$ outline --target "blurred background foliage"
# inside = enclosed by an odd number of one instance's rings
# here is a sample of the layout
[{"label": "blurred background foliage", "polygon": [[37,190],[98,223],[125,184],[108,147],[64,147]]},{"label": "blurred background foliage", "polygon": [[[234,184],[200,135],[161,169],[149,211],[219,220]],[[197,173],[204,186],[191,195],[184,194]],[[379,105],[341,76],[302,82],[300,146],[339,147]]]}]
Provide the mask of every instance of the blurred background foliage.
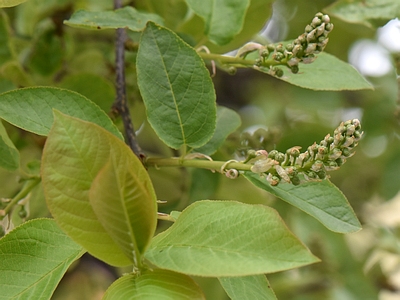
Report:
[{"label": "blurred background foliage", "polygon": [[[400,299],[400,181],[399,100],[396,66],[399,60],[400,27],[383,40],[384,31],[360,24],[352,24],[331,15],[335,28],[325,51],[353,64],[374,85],[375,90],[334,92],[309,90],[296,87],[270,76],[250,70],[240,70],[233,76],[218,70],[213,79],[219,104],[235,109],[242,117],[242,125],[212,158],[219,160],[227,160],[235,157],[246,147],[284,150],[293,146],[306,147],[320,140],[343,120],[360,118],[365,134],[355,155],[338,171],[331,173],[331,181],[339,187],[346,196],[363,224],[363,231],[345,236],[331,232],[315,220],[297,209],[252,186],[245,179],[230,180],[218,174],[196,169],[149,169],[158,198],[168,202],[158,209],[167,213],[173,210],[180,210],[198,199],[228,199],[251,203],[262,203],[276,208],[291,230],[321,259],[322,263],[267,276],[279,299],[293,300],[334,299],[347,300]],[[114,100],[114,34],[112,30],[94,31],[71,28],[62,24],[78,8],[94,11],[110,10],[114,6],[111,0],[31,0],[17,7],[0,10],[0,93],[17,88],[41,85],[71,89],[85,95],[112,116],[111,107]],[[261,34],[255,39],[273,42],[297,37],[317,12],[335,3],[329,0],[275,0],[273,7],[258,0],[251,3],[256,17],[246,21],[244,33],[223,49],[209,44],[210,48],[221,53],[232,50],[250,39],[253,33],[262,29]],[[66,275],[55,294],[53,299],[99,299],[110,283],[125,271],[112,269],[85,255]],[[156,136],[145,119],[145,112],[136,83],[135,58],[139,37],[139,33],[129,33],[126,57],[126,68],[128,99],[140,144],[148,155],[174,156],[179,154],[166,147]],[[17,172],[0,171],[0,196],[5,198],[13,196],[20,188],[18,181],[24,172],[38,172],[37,165],[45,139],[4,124],[10,137],[21,153],[21,169]],[[195,44],[202,32],[202,21],[196,16],[189,18],[184,0],[137,0],[123,2],[137,8],[157,13],[164,18],[166,26],[174,30],[190,43]],[[40,186],[30,198],[28,219],[49,216]],[[205,291],[208,299],[228,299],[216,279],[196,278]],[[15,212],[14,225],[22,222]],[[160,230],[168,224],[160,223]]]}]

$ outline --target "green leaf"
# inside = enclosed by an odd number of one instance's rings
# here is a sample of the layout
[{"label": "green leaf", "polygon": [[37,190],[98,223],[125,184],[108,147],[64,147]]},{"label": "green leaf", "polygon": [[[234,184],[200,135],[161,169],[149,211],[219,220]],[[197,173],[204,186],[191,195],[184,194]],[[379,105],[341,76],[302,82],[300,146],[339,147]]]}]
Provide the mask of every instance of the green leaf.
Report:
[{"label": "green leaf", "polygon": [[162,18],[155,14],[140,12],[130,6],[126,6],[126,7],[112,11],[97,12],[80,10],[74,13],[69,20],[63,22],[64,24],[73,27],[88,29],[93,29],[97,30],[102,29],[108,29],[127,28],[133,31],[142,31],[148,21],[152,21],[156,23],[162,24],[163,22]]},{"label": "green leaf", "polygon": [[230,51],[234,50],[242,46],[249,41],[253,39],[255,35],[261,32],[272,12],[272,4],[273,0],[251,0],[248,8],[246,12],[245,18],[242,29],[228,44],[221,46],[217,46],[211,43],[206,43],[211,52],[216,53],[226,53]]},{"label": "green leaf", "polygon": [[241,124],[241,120],[239,115],[234,111],[226,107],[218,106],[217,108],[217,112],[216,129],[211,139],[203,146],[194,150],[197,152],[202,153],[207,155],[211,155],[215,153],[223,143],[227,139],[228,135],[235,131]]},{"label": "green leaf", "polygon": [[218,278],[222,286],[232,300],[277,300],[275,294],[271,288],[269,283],[265,275],[252,275],[254,276],[236,277],[228,277]]},{"label": "green leaf", "polygon": [[206,0],[202,1],[192,0],[185,0],[190,8],[205,21],[205,33],[208,37],[210,41],[219,45],[223,45],[229,43],[242,29],[247,9],[248,9],[250,2],[249,0]]},{"label": "green leaf", "polygon": [[208,71],[203,62],[194,49],[181,40],[176,34],[151,22],[149,22],[141,37],[137,60],[137,69],[138,83],[147,111],[148,120],[157,134],[168,146],[177,149],[183,145],[187,145],[194,148],[204,145],[213,135],[215,128],[216,116],[215,91]]},{"label": "green leaf", "polygon": [[100,125],[121,139],[123,139],[122,135],[107,115],[95,104],[88,99],[78,93],[63,89],[48,87],[37,87],[33,88],[28,88],[20,89],[0,94],[0,117],[12,124],[25,130],[41,135],[47,135],[53,123],[53,114],[52,109],[56,109],[66,114]]},{"label": "green leaf", "polygon": [[155,299],[160,300],[168,300],[172,299],[177,300],[205,300],[205,297],[196,283],[189,276],[165,270],[157,269],[153,271],[145,271],[141,276],[131,275],[126,275],[120,278],[109,287],[102,299],[105,300],[124,300],[128,299],[133,300],[151,300]]},{"label": "green leaf", "polygon": [[82,248],[61,231],[54,221],[50,219],[36,219],[24,223],[10,232],[0,239],[0,299],[8,300],[13,299],[50,299],[59,282],[70,265],[81,256],[84,252]]},{"label": "green leaf", "polygon": [[168,229],[155,237],[145,255],[148,260],[158,267],[191,275],[213,277],[242,276],[274,272],[299,267],[319,261],[288,229],[274,209],[261,205],[252,205],[231,201],[206,201],[197,201],[185,209],[179,216],[176,222]]},{"label": "green leaf", "polygon": [[400,2],[397,0],[355,0],[351,1],[345,0],[341,0],[334,3],[325,9],[326,12],[331,15],[350,23],[358,23],[369,27],[376,28],[385,24],[392,19],[400,18]]},{"label": "green leaf", "polygon": [[121,249],[104,228],[93,210],[89,201],[89,191],[93,181],[99,172],[109,161],[113,152],[118,153],[123,148],[127,148],[125,143],[98,125],[68,116],[55,111],[54,123],[50,131],[43,151],[42,162],[42,183],[46,200],[50,211],[59,225],[73,240],[81,245],[94,256],[112,265],[121,266],[132,264],[131,260],[126,257]]},{"label": "green leaf", "polygon": [[250,172],[245,172],[244,177],[258,187],[276,196],[312,216],[318,220],[331,231],[342,233],[350,233],[359,231],[361,226],[352,208],[343,194],[334,184],[327,180],[306,182],[296,186],[291,184],[281,184],[273,187],[263,178],[257,174]]},{"label": "green leaf", "polygon": [[[312,64],[299,64],[300,71],[296,74],[291,73],[289,69],[285,68],[284,75],[279,79],[300,87],[315,90],[330,90],[334,91],[349,90],[373,89],[373,86],[353,67],[349,64],[340,60],[332,55],[322,52]],[[259,68],[260,71],[268,73],[268,70],[264,68]]]},{"label": "green leaf", "polygon": [[13,171],[19,168],[20,156],[18,151],[8,136],[6,131],[1,121],[0,122],[0,167],[7,169],[5,170]]},{"label": "green leaf", "polygon": [[165,26],[173,30],[175,30],[187,16],[188,12],[188,8],[186,4],[185,0],[165,0],[161,1],[157,0],[142,0],[135,3],[135,8],[136,6],[139,10],[142,9],[154,13],[162,17],[164,21]]},{"label": "green leaf", "polygon": [[123,251],[134,263],[141,263],[140,257],[144,252],[154,234],[157,222],[157,210],[156,197],[149,177],[145,169],[142,164],[128,147],[122,147],[119,152],[112,151],[111,155],[111,159],[99,173],[92,184],[89,194],[90,203],[100,222],[113,239],[120,247]]},{"label": "green leaf", "polygon": [[16,6],[27,1],[28,0],[0,0],[0,8],[5,7],[11,7]]}]

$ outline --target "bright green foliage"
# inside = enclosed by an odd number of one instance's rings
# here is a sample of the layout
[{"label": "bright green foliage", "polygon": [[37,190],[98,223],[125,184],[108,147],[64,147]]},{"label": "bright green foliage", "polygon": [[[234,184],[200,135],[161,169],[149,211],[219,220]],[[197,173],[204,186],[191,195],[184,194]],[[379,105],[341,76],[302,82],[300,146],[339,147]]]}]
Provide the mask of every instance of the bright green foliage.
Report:
[{"label": "bright green foliage", "polygon": [[[42,178],[45,195],[50,211],[62,229],[68,233],[74,240],[85,247],[90,253],[112,265],[127,265],[132,263],[132,255],[128,259],[119,245],[114,241],[120,237],[110,235],[99,220],[108,223],[104,215],[96,216],[89,201],[89,190],[98,173],[111,160],[119,160],[135,169],[130,171],[141,174],[140,178],[136,183],[138,188],[143,191],[140,185],[146,187],[148,196],[154,198],[150,180],[137,158],[133,156],[130,149],[119,139],[102,128],[92,123],[87,122],[55,112],[55,122],[49,134],[42,158]],[[152,224],[154,220],[154,214],[149,213],[145,216],[150,219],[146,224]],[[142,241],[148,240],[148,235],[143,232],[145,236]],[[144,203],[152,205],[151,198]],[[146,232],[151,233],[153,227],[149,227]],[[130,192],[135,193],[135,189]],[[101,178],[97,179],[101,182]]]},{"label": "bright green foliage", "polygon": [[10,123],[25,130],[41,135],[47,135],[53,123],[53,114],[52,109],[56,109],[66,114],[86,120],[97,124],[108,130],[116,136],[123,140],[122,135],[106,114],[95,104],[80,94],[70,91],[62,89],[50,87],[37,87],[31,88],[20,89],[4,93],[0,95],[0,117]]},{"label": "bright green foliage", "polygon": [[151,300],[155,299],[160,300],[168,300],[172,299],[181,300],[204,300],[205,298],[202,292],[195,282],[189,276],[165,270],[157,269],[153,271],[145,271],[141,276],[131,275],[125,275],[112,284],[104,295],[103,300],[123,300],[127,299],[136,300]]},{"label": "bright green foliage", "polygon": [[27,222],[16,228],[1,239],[0,240],[0,299],[8,300],[15,299],[50,299],[50,298],[59,282],[70,265],[81,256],[84,252],[81,246],[72,241],[63,231],[61,231],[54,221],[49,219],[37,219]]},{"label": "bright green foliage", "polygon": [[288,230],[275,210],[261,205],[249,205],[232,201],[198,201],[185,209],[180,215],[175,223],[168,229],[155,237],[145,255],[147,259],[158,267],[192,275],[213,277],[238,276],[275,272],[314,263],[319,260]]},{"label": "bright green foliage", "polygon": [[277,299],[265,275],[252,275],[254,276],[236,277],[228,277],[218,278],[221,284],[227,293],[229,297],[233,300],[275,300]]},{"label": "bright green foliage", "polygon": [[228,136],[230,134],[236,130],[240,126],[241,122],[240,116],[236,112],[232,110],[222,106],[217,106],[217,112],[216,129],[212,138],[203,146],[194,150],[197,152],[202,153],[207,155],[211,155],[215,153],[221,146]]},{"label": "bright green foliage", "polygon": [[101,29],[108,29],[127,28],[133,31],[142,31],[148,21],[152,21],[157,23],[162,24],[163,20],[157,15],[138,11],[132,7],[128,6],[114,11],[97,12],[85,11],[81,10],[74,13],[69,20],[64,22],[65,24],[73,27],[98,30]]},{"label": "bright green foliage", "polygon": [[274,187],[269,184],[267,180],[257,174],[250,172],[246,172],[243,176],[255,185],[265,190],[309,214],[318,220],[329,229],[336,232],[345,233],[355,232],[360,230],[361,226],[346,198],[340,190],[328,180],[314,181],[304,182],[299,185],[285,184],[281,184]]},{"label": "bright green foliage", "polygon": [[115,149],[111,154],[110,160],[100,171],[93,183],[90,189],[89,196],[90,203],[101,224],[123,251],[127,257],[136,264],[140,264],[140,255],[143,254],[155,231],[157,220],[157,212],[156,197],[146,171],[140,162],[128,147],[122,147],[119,149]]},{"label": "bright green foliage", "polygon": [[354,1],[340,0],[334,3],[326,9],[327,13],[337,17],[347,22],[363,24],[364,25],[375,28],[382,26],[391,19],[400,18],[400,2],[397,0],[358,0]]},{"label": "bright green foliage", "polygon": [[[289,70],[285,70],[284,76],[279,79],[300,87],[315,90],[325,90],[334,91],[349,90],[372,89],[372,85],[355,69],[350,65],[329,54],[322,52],[312,64],[299,64],[301,74],[292,74]],[[260,68],[260,70],[268,73],[268,70]]]},{"label": "bright green foliage", "polygon": [[141,37],[137,60],[137,69],[138,83],[147,111],[148,120],[158,135],[168,146],[177,149],[183,145],[187,145],[194,148],[204,145],[212,136],[215,129],[216,115],[215,92],[209,73],[202,60],[193,49],[172,32],[151,22],[149,22]]},{"label": "bright green foliage", "polygon": [[3,7],[10,7],[15,6],[27,1],[28,0],[0,0],[0,8]]},{"label": "bright green foliage", "polygon": [[0,122],[0,154],[1,152],[0,159],[0,167],[4,168],[11,171],[18,169],[20,156],[18,151],[8,136],[6,131],[1,121]]},{"label": "bright green foliage", "polygon": [[249,0],[208,0],[204,1],[186,0],[190,8],[205,21],[205,33],[208,37],[210,41],[219,45],[224,45],[230,42],[234,37],[237,34],[241,31],[248,6],[249,6]]}]

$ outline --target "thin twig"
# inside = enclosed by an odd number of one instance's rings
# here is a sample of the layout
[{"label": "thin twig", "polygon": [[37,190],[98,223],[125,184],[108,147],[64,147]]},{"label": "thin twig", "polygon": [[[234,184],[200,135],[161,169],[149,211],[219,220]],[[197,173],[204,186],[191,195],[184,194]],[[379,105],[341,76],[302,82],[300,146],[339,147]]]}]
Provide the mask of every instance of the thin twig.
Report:
[{"label": "thin twig", "polygon": [[[143,161],[145,156],[138,144],[135,132],[131,118],[129,108],[127,104],[126,95],[125,73],[125,69],[124,65],[125,61],[125,47],[126,33],[124,28],[120,28],[116,30],[116,56],[115,60],[116,70],[116,97],[115,101],[113,105],[113,109],[121,116],[123,123],[127,141],[128,146],[130,147],[137,157]],[[122,0],[114,0],[114,8],[117,9],[122,7]]]}]

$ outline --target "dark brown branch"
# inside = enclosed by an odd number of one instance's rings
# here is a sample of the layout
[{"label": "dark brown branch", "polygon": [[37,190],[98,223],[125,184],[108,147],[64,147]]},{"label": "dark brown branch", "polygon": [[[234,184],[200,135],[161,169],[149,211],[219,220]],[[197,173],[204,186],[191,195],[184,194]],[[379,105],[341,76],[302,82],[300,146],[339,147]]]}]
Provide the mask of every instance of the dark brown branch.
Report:
[{"label": "dark brown branch", "polygon": [[[126,137],[126,141],[128,145],[136,155],[142,160],[144,159],[144,155],[140,147],[137,142],[136,136],[131,118],[129,109],[126,98],[125,70],[124,64],[125,60],[125,49],[124,45],[126,40],[126,34],[125,29],[121,28],[116,30],[116,50],[115,54],[116,56],[115,60],[116,70],[116,97],[115,101],[113,105],[113,110],[117,112],[121,116],[123,123]],[[114,8],[116,9],[121,8],[122,4],[122,0],[114,0]]]}]

